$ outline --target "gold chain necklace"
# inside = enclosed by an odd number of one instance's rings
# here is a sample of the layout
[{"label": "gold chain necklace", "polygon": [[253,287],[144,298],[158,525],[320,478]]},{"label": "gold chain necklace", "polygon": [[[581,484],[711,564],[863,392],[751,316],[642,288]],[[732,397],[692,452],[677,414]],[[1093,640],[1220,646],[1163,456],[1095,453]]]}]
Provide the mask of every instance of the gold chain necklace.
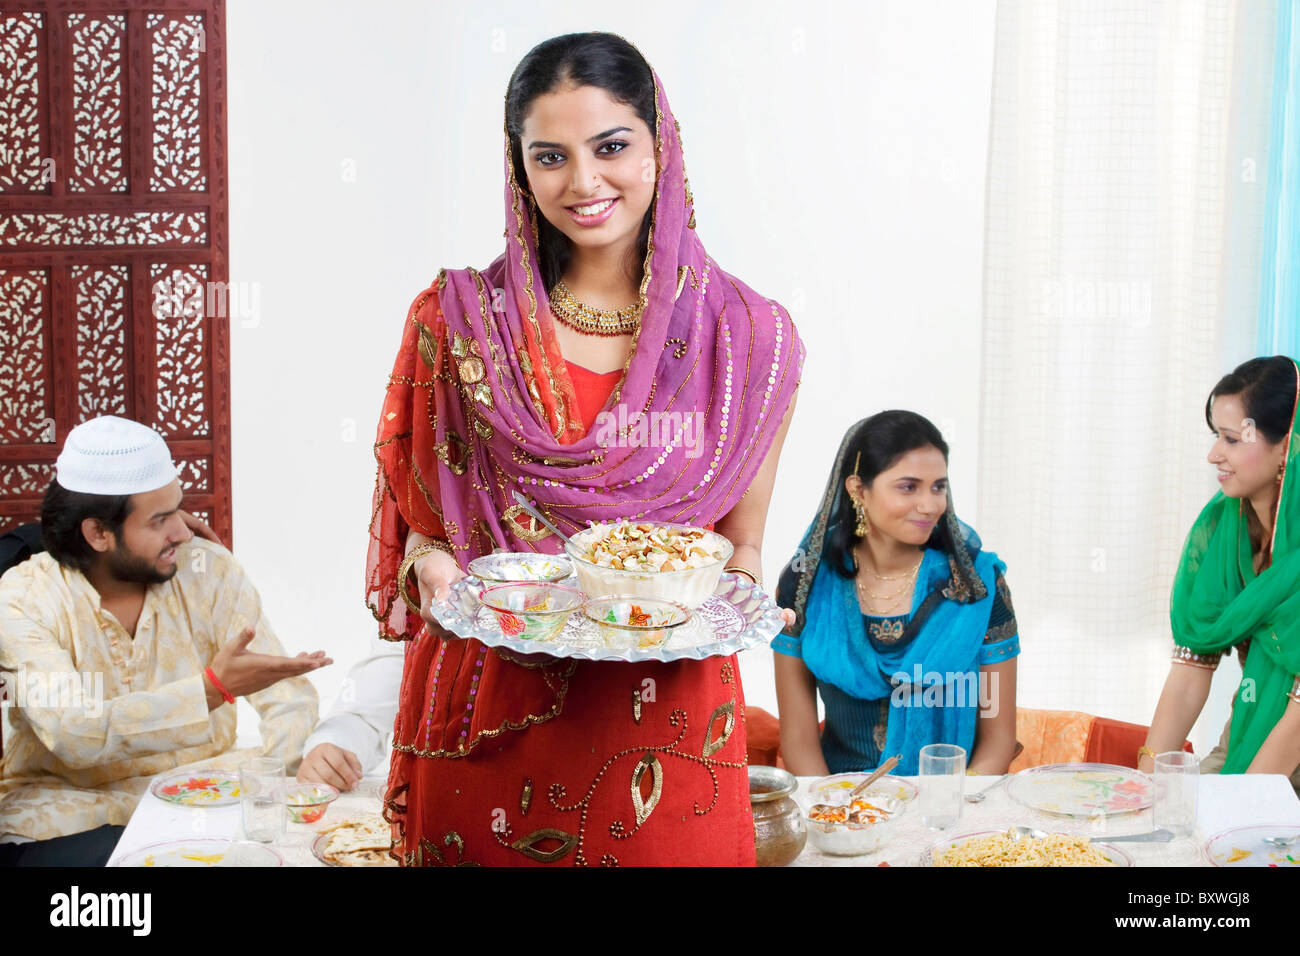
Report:
[{"label": "gold chain necklace", "polygon": [[557,320],[581,333],[602,336],[613,336],[633,333],[639,328],[642,307],[639,302],[618,310],[602,310],[586,305],[575,297],[561,279],[549,292],[551,311]]},{"label": "gold chain necklace", "polygon": [[[891,593],[882,595],[873,593],[861,582],[855,582],[859,593],[867,606],[867,610],[874,615],[884,614],[886,609],[893,609],[892,606],[905,592],[914,587],[914,582],[924,558],[920,559],[911,571],[903,575],[880,579],[885,580],[899,580],[902,576],[907,578],[901,586]],[[877,602],[883,603],[883,609]]]}]

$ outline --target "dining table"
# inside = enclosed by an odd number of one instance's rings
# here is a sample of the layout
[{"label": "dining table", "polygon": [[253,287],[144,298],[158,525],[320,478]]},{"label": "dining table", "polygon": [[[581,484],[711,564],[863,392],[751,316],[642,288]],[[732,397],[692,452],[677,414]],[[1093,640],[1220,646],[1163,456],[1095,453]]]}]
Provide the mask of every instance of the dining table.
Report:
[{"label": "dining table", "polygon": [[[965,794],[983,793],[983,799],[975,804],[963,800],[958,822],[939,831],[928,828],[914,799],[901,812],[886,843],[876,851],[859,856],[834,856],[818,851],[810,840],[791,866],[917,866],[932,847],[968,834],[1003,831],[1018,825],[1048,832],[1090,837],[1102,842],[1108,837],[1149,833],[1155,829],[1152,808],[1086,817],[1063,815],[1030,808],[1013,798],[1007,785],[1011,778],[980,776],[967,778]],[[1203,848],[1212,837],[1238,827],[1271,824],[1281,827],[1300,827],[1300,801],[1286,776],[1261,774],[1237,775],[1201,774],[1197,780],[1197,822],[1192,834],[1166,843],[1124,842],[1112,844],[1132,859],[1132,866],[1212,866]],[[799,777],[799,789],[792,795],[805,813],[815,801],[809,788],[821,778]],[[926,784],[923,778],[903,777],[920,788]]]},{"label": "dining table", "polygon": [[[1069,817],[1030,808],[1012,797],[1006,779],[984,776],[968,778],[966,792],[986,791],[979,803],[963,802],[959,820],[943,830],[928,829],[918,806],[908,806],[899,816],[888,840],[876,851],[858,856],[834,856],[821,852],[809,841],[791,867],[881,866],[916,866],[934,844],[970,833],[1003,830],[1019,824],[1051,832],[1101,838],[1149,832],[1154,828],[1151,808],[1089,818]],[[1205,775],[1198,777],[1198,817],[1193,835],[1164,843],[1117,843],[1135,866],[1212,866],[1203,848],[1209,839],[1232,828],[1262,824],[1300,828],[1300,802],[1286,777],[1279,775]],[[198,839],[244,841],[240,806],[194,807],[177,805],[145,792],[107,865],[119,865],[140,850],[177,841]],[[311,824],[286,823],[285,832],[268,845],[281,865],[298,867],[325,866],[311,849],[320,831],[337,823],[380,812],[387,778],[382,772],[364,777],[354,789],[340,794],[320,820]],[[805,812],[814,801],[810,788],[819,778],[801,776],[793,798]],[[923,788],[924,778],[901,778]],[[210,760],[194,767],[195,771],[215,766]],[[228,759],[215,765],[232,767]]]}]

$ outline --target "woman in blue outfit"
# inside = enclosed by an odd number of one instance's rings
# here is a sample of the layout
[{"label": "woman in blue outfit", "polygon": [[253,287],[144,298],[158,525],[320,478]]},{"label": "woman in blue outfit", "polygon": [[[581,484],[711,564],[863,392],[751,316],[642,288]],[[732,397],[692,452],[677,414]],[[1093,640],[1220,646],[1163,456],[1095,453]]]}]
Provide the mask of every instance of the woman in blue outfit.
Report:
[{"label": "woman in blue outfit", "polygon": [[[892,754],[902,756],[897,774],[917,774],[919,748],[932,743],[954,743],[966,748],[972,773],[1005,773],[1015,753],[1015,682],[1019,639],[1002,563],[953,512],[947,473],[948,447],[936,426],[915,412],[885,411],[855,424],[843,439],[818,513],[778,585],[778,604],[795,611],[796,621],[773,641],[783,759],[793,774],[812,775],[870,769]],[[816,697],[821,693],[826,723],[819,732]]]}]

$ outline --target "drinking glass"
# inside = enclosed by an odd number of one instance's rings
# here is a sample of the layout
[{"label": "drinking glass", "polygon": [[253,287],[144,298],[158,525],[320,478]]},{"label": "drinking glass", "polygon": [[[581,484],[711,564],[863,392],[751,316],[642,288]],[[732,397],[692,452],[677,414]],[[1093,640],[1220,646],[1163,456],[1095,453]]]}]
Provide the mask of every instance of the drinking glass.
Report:
[{"label": "drinking glass", "polygon": [[1154,760],[1154,822],[1156,827],[1169,830],[1175,837],[1187,837],[1191,835],[1196,824],[1199,781],[1199,760],[1195,755],[1182,751],[1158,754]]},{"label": "drinking glass", "polygon": [[260,757],[241,764],[239,770],[243,827],[246,840],[269,844],[286,832],[287,814],[287,786],[284,761],[276,758]]},{"label": "drinking glass", "polygon": [[933,830],[942,830],[954,825],[961,816],[966,765],[966,752],[962,747],[948,744],[931,744],[920,749],[919,772],[921,776],[919,801],[924,825]]}]

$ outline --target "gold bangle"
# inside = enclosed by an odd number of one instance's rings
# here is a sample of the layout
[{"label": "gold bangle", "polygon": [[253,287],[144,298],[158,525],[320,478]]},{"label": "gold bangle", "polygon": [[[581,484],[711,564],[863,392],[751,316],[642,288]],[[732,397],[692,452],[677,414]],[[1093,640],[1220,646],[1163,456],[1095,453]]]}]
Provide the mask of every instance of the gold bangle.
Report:
[{"label": "gold bangle", "polygon": [[1153,749],[1148,746],[1144,745],[1138,748],[1138,762],[1145,756],[1150,757],[1154,760],[1156,756],[1156,754]]},{"label": "gold bangle", "polygon": [[399,567],[397,581],[398,591],[406,604],[417,616],[421,614],[421,606],[417,601],[413,601],[407,589],[407,582],[409,574],[416,560],[435,551],[444,551],[444,547],[439,547],[438,543],[450,548],[445,542],[434,543],[430,543],[416,547],[409,552]]},{"label": "gold bangle", "polygon": [[758,577],[753,571],[738,565],[735,565],[724,568],[724,572],[742,574],[750,578],[754,585],[760,585],[760,581]]}]

